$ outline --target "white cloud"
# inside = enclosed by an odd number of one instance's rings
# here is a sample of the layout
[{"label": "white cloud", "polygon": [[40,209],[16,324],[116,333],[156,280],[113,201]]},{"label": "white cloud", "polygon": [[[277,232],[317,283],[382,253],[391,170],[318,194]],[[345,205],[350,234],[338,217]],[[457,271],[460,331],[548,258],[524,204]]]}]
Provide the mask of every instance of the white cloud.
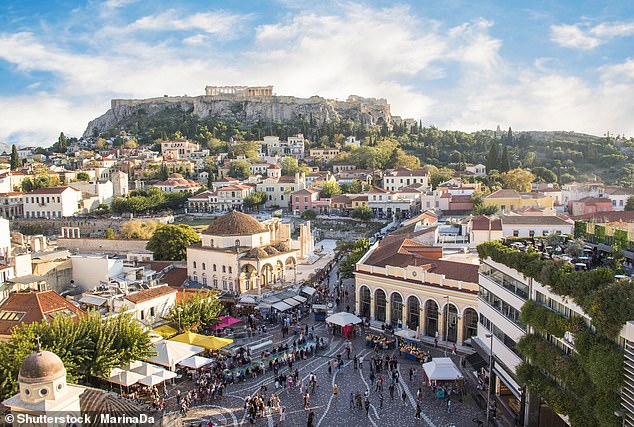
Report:
[{"label": "white cloud", "polygon": [[[0,123],[0,139],[30,144],[50,144],[62,130],[71,135],[79,135],[90,120],[106,111],[110,98],[140,98],[167,95],[200,95],[207,84],[273,84],[277,94],[305,97],[314,95],[342,99],[351,94],[389,99],[394,114],[422,119],[423,123],[451,129],[474,130],[510,125],[515,129],[561,129],[600,133],[608,129],[615,132],[634,134],[634,106],[628,101],[634,97],[634,60],[601,67],[597,83],[550,69],[545,65],[548,58],[537,58],[532,65],[520,67],[505,60],[500,54],[503,41],[491,35],[492,21],[479,18],[449,28],[440,21],[424,19],[407,7],[372,8],[354,3],[338,3],[336,8],[294,9],[279,22],[248,28],[252,17],[216,12],[186,13],[174,10],[148,16],[122,25],[110,20],[107,27],[76,35],[75,42],[81,41],[86,48],[81,53],[64,45],[60,39],[26,32],[0,34],[0,59],[8,62],[19,72],[28,74],[37,71],[54,73],[55,79],[29,89],[29,94],[43,87],[51,88],[48,93],[0,98],[0,103],[8,112]],[[628,32],[626,24],[603,27],[568,26],[568,43],[579,49]],[[217,47],[217,40],[230,38],[237,32],[243,39],[228,51]],[[176,30],[183,33],[162,38],[163,32]]]},{"label": "white cloud", "polygon": [[108,9],[115,9],[123,7],[133,3],[137,1],[138,0],[106,0],[103,5]]},{"label": "white cloud", "polygon": [[553,25],[550,27],[551,31],[551,40],[555,43],[563,47],[573,48],[585,50],[591,50],[608,42],[610,39],[618,37],[626,37],[634,34],[634,23],[630,22],[615,22],[611,23],[602,23],[592,26],[587,23],[570,25],[569,24]]}]

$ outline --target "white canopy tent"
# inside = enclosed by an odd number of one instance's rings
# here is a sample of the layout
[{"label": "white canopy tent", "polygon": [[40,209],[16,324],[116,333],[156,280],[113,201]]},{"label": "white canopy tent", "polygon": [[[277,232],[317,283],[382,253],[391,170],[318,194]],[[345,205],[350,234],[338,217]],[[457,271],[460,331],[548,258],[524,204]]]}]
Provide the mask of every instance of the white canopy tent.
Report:
[{"label": "white canopy tent", "polygon": [[292,307],[288,304],[282,301],[278,301],[278,302],[271,304],[272,308],[273,308],[281,312],[285,311],[291,308]]},{"label": "white canopy tent", "polygon": [[394,333],[396,335],[403,338],[416,341],[419,341],[417,337],[417,331],[416,331],[409,329],[402,329]]},{"label": "white canopy tent", "polygon": [[185,367],[194,369],[198,369],[211,363],[214,359],[211,359],[199,356],[192,356],[178,363],[178,365]]},{"label": "white canopy tent", "polygon": [[190,357],[203,352],[204,348],[190,344],[169,340],[165,340],[154,343],[153,349],[156,354],[147,361],[173,369],[180,362]]},{"label": "white canopy tent", "polygon": [[164,370],[164,368],[145,362],[141,362],[143,363],[139,366],[138,366],[131,370],[129,371],[131,372],[139,374],[143,377],[149,376],[162,371]]},{"label": "white canopy tent", "polygon": [[430,362],[423,364],[423,368],[429,380],[434,381],[452,381],[464,376],[462,374],[451,359],[442,357],[443,358],[435,358]]},{"label": "white canopy tent", "polygon": [[325,319],[326,323],[334,324],[340,326],[346,326],[351,324],[355,325],[356,324],[362,323],[362,319],[353,314],[345,312],[341,312],[333,314]]}]

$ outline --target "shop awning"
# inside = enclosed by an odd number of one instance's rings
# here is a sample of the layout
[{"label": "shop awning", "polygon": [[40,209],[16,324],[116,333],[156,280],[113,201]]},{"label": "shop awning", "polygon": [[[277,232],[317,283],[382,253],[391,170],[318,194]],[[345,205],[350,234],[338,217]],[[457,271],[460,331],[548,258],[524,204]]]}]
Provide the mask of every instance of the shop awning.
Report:
[{"label": "shop awning", "polygon": [[292,308],[290,305],[285,303],[285,302],[280,301],[272,304],[271,303],[271,307],[281,312],[288,310],[288,309]]},{"label": "shop awning", "polygon": [[345,312],[340,312],[330,316],[325,319],[326,323],[334,324],[341,326],[351,325],[362,323],[362,319],[353,314]]},{"label": "shop awning", "polygon": [[312,296],[316,291],[316,289],[312,287],[308,286],[304,286],[301,290],[301,293],[303,293],[309,296]]},{"label": "shop awning", "polygon": [[234,342],[232,339],[215,337],[216,336],[208,336],[194,333],[190,332],[186,332],[175,337],[170,340],[172,341],[190,344],[197,346],[202,347],[209,350],[218,350]]},{"label": "shop awning", "polygon": [[293,298],[301,303],[305,303],[307,300],[307,298],[299,295],[295,296]]},{"label": "shop awning", "polygon": [[293,298],[289,298],[282,301],[292,307],[296,307],[294,306],[300,305],[300,302],[296,300]]}]

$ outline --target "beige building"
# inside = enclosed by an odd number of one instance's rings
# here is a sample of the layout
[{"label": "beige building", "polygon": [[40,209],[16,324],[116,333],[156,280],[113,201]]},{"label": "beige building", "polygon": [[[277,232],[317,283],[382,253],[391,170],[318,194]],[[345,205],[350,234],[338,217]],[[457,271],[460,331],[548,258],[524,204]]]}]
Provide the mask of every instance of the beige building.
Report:
[{"label": "beige building", "polygon": [[301,252],[292,248],[289,225],[283,224],[276,218],[261,223],[249,215],[236,211],[232,211],[214,221],[202,234],[202,242],[187,248],[187,268],[189,280],[216,289],[238,293],[251,293],[260,294],[272,289],[294,284],[296,280],[296,264]]},{"label": "beige building", "polygon": [[442,259],[442,248],[424,245],[401,235],[392,235],[375,244],[357,264],[355,273],[356,313],[373,321],[406,327],[412,330],[418,330],[421,336],[436,337],[442,341],[446,340],[462,345],[464,341],[477,334],[478,311],[478,265],[452,261]]}]

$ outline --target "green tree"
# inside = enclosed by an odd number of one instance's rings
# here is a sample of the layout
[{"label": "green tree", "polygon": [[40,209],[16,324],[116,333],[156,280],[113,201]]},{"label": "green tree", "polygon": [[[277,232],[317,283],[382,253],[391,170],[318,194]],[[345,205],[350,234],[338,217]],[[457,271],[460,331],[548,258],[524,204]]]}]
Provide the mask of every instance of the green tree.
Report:
[{"label": "green tree", "polygon": [[632,196],[628,198],[625,208],[625,210],[630,211],[634,211],[634,196]]},{"label": "green tree", "polygon": [[266,202],[267,196],[265,192],[256,191],[244,198],[243,203],[244,207],[251,209],[258,210],[260,206]]},{"label": "green tree", "polygon": [[153,355],[151,338],[147,329],[129,314],[122,314],[104,318],[99,312],[90,312],[77,318],[62,314],[42,321],[14,328],[8,341],[0,344],[0,400],[8,397],[18,392],[17,377],[21,364],[27,356],[37,350],[35,337],[39,337],[42,349],[54,352],[61,358],[65,366],[69,382],[86,381],[96,377],[105,378],[113,368],[122,366],[133,360],[144,360]]},{"label": "green tree", "polygon": [[549,169],[542,167],[535,167],[531,169],[531,170],[537,181],[542,181],[548,183],[557,183],[557,175]]},{"label": "green tree", "polygon": [[503,181],[506,189],[513,189],[520,192],[530,192],[532,183],[535,177],[529,171],[522,169],[513,169],[503,175]]},{"label": "green tree", "polygon": [[287,156],[282,160],[281,165],[281,174],[284,175],[294,175],[294,174],[299,172],[300,170],[298,162],[295,158]]},{"label": "green tree", "polygon": [[65,133],[61,132],[56,143],[53,146],[53,150],[56,152],[61,153],[65,153],[68,147],[68,138],[63,134]]},{"label": "green tree", "polygon": [[15,144],[13,144],[10,159],[10,166],[11,170],[15,170],[20,168],[21,165],[19,157],[17,148]]},{"label": "green tree", "polygon": [[341,190],[338,183],[335,181],[327,181],[325,182],[324,182],[323,186],[320,192],[320,197],[325,198],[329,198],[333,196],[334,195],[341,194]]},{"label": "green tree", "polygon": [[157,260],[169,260],[180,261],[186,259],[186,248],[191,245],[200,242],[200,238],[196,231],[188,225],[184,224],[175,225],[169,224],[162,224],[156,230],[150,239],[147,245],[147,249],[153,252]]},{"label": "green tree", "polygon": [[250,175],[250,163],[245,160],[235,160],[230,162],[229,167],[228,175],[231,177],[242,180],[247,179]]},{"label": "green tree", "polygon": [[304,210],[300,215],[301,218],[305,220],[313,220],[317,218],[317,215],[315,211],[311,209],[306,209],[308,210]]},{"label": "green tree", "polygon": [[104,238],[107,239],[114,239],[116,238],[114,230],[111,228],[109,228],[105,230],[104,234]]},{"label": "green tree", "polygon": [[76,174],[76,178],[78,181],[82,181],[86,182],[90,180],[90,176],[86,172],[82,171]]},{"label": "green tree", "polygon": [[106,215],[110,213],[110,206],[102,203],[96,208],[95,213],[97,215]]},{"label": "green tree", "polygon": [[508,172],[511,168],[509,155],[507,146],[505,145],[503,149],[502,158],[501,156],[500,165],[500,172]]},{"label": "green tree", "polygon": [[499,164],[498,143],[494,141],[492,143],[487,157],[486,164],[487,171],[496,170],[500,170]]},{"label": "green tree", "polygon": [[367,206],[361,206],[359,207],[354,209],[351,213],[351,217],[354,218],[365,220],[371,219],[373,217],[373,213],[371,209]]},{"label": "green tree", "polygon": [[190,296],[183,291],[181,302],[175,305],[168,310],[167,317],[172,323],[179,326],[179,332],[185,331],[188,332],[197,332],[201,327],[214,325],[217,321],[223,309],[222,303],[218,300],[215,292],[209,291],[202,291]]},{"label": "green tree", "polygon": [[338,264],[340,273],[340,277],[343,279],[352,278],[355,268],[356,264],[363,256],[368,250],[370,246],[368,239],[357,239],[351,246],[351,250],[346,257],[343,258]]}]

